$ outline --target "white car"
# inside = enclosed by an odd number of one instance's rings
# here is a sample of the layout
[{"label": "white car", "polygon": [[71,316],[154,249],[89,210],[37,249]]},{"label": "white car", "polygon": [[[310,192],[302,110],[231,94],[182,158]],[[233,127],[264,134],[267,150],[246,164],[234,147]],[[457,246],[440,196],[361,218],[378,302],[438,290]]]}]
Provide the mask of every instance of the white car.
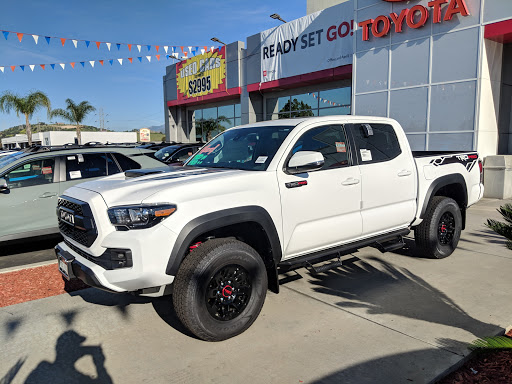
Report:
[{"label": "white car", "polygon": [[[129,292],[150,296],[160,296],[172,292],[176,313],[185,326],[199,338],[212,341],[223,340],[241,333],[253,323],[262,308],[267,288],[279,292],[278,272],[331,259],[366,246],[375,246],[384,252],[403,247],[402,237],[414,229],[417,245],[422,253],[433,258],[445,258],[454,251],[465,223],[465,210],[483,196],[482,165],[477,153],[412,152],[403,129],[393,119],[353,116],[329,116],[263,122],[229,129],[216,137],[188,160],[184,166],[161,170],[136,170],[81,184],[66,190],[59,200],[58,216],[64,240],[56,248],[60,269],[66,278],[78,278],[93,286],[115,292]],[[315,269],[320,272],[340,264],[335,262]]]}]

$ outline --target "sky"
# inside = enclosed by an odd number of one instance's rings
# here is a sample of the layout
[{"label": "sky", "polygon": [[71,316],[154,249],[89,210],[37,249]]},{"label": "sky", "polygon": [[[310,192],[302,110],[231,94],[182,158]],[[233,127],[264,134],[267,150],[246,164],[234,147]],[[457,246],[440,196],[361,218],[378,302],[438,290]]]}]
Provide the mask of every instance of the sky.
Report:
[{"label": "sky", "polygon": [[[284,20],[293,20],[306,15],[306,0],[188,0],[183,1],[173,0],[35,0],[13,1],[0,0],[0,30],[25,33],[20,44],[16,33],[10,33],[7,40],[0,33],[0,65],[5,67],[4,73],[0,72],[0,95],[7,91],[23,96],[36,90],[46,93],[52,104],[52,108],[65,108],[65,100],[69,98],[78,103],[85,100],[97,108],[97,112],[89,115],[83,124],[99,126],[98,112],[101,107],[105,115],[105,128],[120,131],[164,124],[164,107],[162,79],[165,73],[165,67],[172,64],[173,60],[166,60],[162,46],[206,46],[219,45],[210,41],[213,36],[228,44],[237,40],[245,42],[248,36],[276,26],[282,22],[269,18],[270,13],[279,13]],[[15,111],[8,114],[0,112],[0,130],[26,123],[23,116],[17,117]],[[31,123],[55,121],[48,119],[45,111],[39,111],[32,117]],[[118,50],[115,43],[151,45],[150,52],[144,45],[140,54],[134,45],[130,51],[125,44]],[[92,41],[87,49],[84,41],[78,41],[76,49],[71,40],[66,40],[64,47],[59,38]],[[110,52],[105,44],[101,44],[98,51],[95,41],[112,42]],[[62,71],[58,63],[77,62],[73,70],[68,63]],[[38,64],[57,63],[54,70],[47,64],[44,71]],[[43,36],[59,37],[51,39],[49,46]],[[32,34],[41,35],[37,45]],[[94,68],[89,64],[90,60],[96,60]],[[29,68],[30,63],[36,65],[33,72]],[[133,65],[128,62],[127,57],[133,57]],[[138,55],[144,57],[141,64],[137,59]],[[146,59],[145,55],[152,55],[151,62]],[[115,59],[112,66],[108,63],[108,59]],[[80,61],[86,61],[85,68],[80,65]],[[154,57],[161,53],[160,62]],[[123,58],[123,64],[119,65],[118,58]],[[97,60],[105,60],[103,67]],[[21,70],[19,65],[26,65],[25,70]],[[155,44],[161,47],[157,54]],[[13,73],[10,66],[17,66]]]}]

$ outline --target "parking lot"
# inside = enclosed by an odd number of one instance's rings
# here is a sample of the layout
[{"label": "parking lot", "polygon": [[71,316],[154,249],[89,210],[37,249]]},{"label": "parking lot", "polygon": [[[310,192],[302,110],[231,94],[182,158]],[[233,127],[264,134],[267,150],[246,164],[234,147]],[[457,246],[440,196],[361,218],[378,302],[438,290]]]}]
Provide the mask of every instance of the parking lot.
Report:
[{"label": "parking lot", "polygon": [[[277,295],[269,292],[262,313],[250,329],[238,337],[219,343],[209,343],[198,340],[189,334],[178,321],[167,298],[147,299],[89,289],[0,308],[0,342],[2,353],[0,365],[0,383],[58,383],[62,382],[137,383],[239,383],[428,383],[468,355],[467,344],[479,337],[499,334],[512,322],[510,295],[512,268],[512,252],[504,247],[504,240],[483,226],[486,218],[501,218],[495,210],[503,201],[485,199],[469,210],[467,226],[456,252],[445,260],[432,260],[415,257],[413,241],[407,240],[407,247],[395,253],[382,254],[373,248],[365,248],[354,254],[355,260],[342,267],[313,277],[305,268],[282,277],[281,293]],[[16,255],[23,254],[24,264],[32,252],[36,261],[41,261],[52,252],[47,241],[41,250],[26,248],[22,254],[14,248],[0,257],[0,268],[12,267]]]}]

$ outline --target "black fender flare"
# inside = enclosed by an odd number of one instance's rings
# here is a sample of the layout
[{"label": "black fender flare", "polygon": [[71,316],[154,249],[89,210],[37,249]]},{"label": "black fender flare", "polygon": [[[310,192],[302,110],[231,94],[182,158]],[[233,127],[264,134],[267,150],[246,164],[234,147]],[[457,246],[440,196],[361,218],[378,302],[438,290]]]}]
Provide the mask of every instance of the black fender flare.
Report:
[{"label": "black fender flare", "polygon": [[461,186],[463,190],[463,199],[462,204],[461,211],[463,218],[463,230],[465,226],[465,212],[467,207],[468,199],[468,194],[467,189],[466,182],[464,178],[461,174],[449,174],[434,180],[427,191],[422,209],[421,211],[420,218],[423,219],[429,203],[433,196],[442,188],[448,185],[457,184]]},{"label": "black fender flare", "polygon": [[269,213],[263,208],[259,206],[244,206],[242,207],[232,208],[214,212],[203,215],[196,218],[187,223],[179,233],[171,253],[166,270],[166,274],[175,276],[183,259],[189,250],[189,246],[193,240],[202,234],[216,229],[230,225],[248,222],[255,222],[261,225],[267,236],[271,247],[277,276],[277,266],[282,257],[282,252],[279,237],[274,223]]}]

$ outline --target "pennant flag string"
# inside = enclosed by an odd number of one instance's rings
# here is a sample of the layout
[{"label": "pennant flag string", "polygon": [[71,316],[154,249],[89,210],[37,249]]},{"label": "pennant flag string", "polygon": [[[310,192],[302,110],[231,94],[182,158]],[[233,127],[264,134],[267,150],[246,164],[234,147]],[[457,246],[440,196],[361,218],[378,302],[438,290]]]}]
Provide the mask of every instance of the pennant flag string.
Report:
[{"label": "pennant flag string", "polygon": [[[153,46],[157,53],[159,53],[159,50],[162,46],[167,54],[169,46],[173,50],[180,47],[183,53],[185,47],[181,46],[161,45],[157,45],[125,43],[114,43],[119,51],[122,45],[127,46],[130,51],[133,45],[137,46],[139,52],[141,52],[142,46],[146,46],[148,53]],[[84,42],[87,48],[90,46],[91,40],[78,39],[72,38],[67,38],[52,36],[44,36],[45,39],[48,45],[52,39],[56,39],[60,40],[62,46],[66,46],[65,45],[66,40],[71,40],[75,48],[78,48],[78,42],[80,41]],[[30,35],[33,37],[35,44],[38,44],[39,37],[42,37],[42,35],[24,33],[5,30],[0,30],[7,41],[9,36],[12,33],[16,35],[21,44],[24,35]],[[94,41],[99,50],[101,44],[105,44],[110,52],[112,43],[103,41]],[[201,50],[201,46],[187,46],[189,50],[189,54],[193,55],[193,48],[196,53]]]}]

